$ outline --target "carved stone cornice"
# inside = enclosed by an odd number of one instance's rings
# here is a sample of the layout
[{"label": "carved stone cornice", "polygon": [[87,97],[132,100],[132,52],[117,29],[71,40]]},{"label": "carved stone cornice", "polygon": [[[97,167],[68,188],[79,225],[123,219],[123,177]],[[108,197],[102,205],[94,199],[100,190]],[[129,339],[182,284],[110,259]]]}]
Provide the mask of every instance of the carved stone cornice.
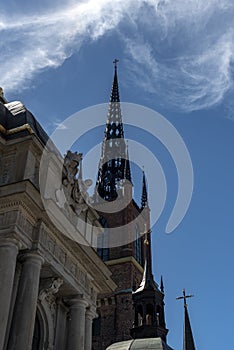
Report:
[{"label": "carved stone cornice", "polygon": [[[33,213],[31,209],[26,205],[24,200],[23,199],[9,198],[2,198],[0,202],[0,215],[2,211],[3,212],[8,212],[15,211],[17,210],[22,212],[27,219],[31,224],[35,224],[36,222],[36,217]],[[19,197],[20,195],[16,196]]]},{"label": "carved stone cornice", "polygon": [[[70,250],[66,249],[66,245],[65,245],[54,235],[50,232],[48,230],[42,223],[39,230],[38,244],[40,250],[47,253],[44,253],[45,257],[49,260],[51,265],[59,264],[63,271],[64,276],[71,276],[79,286],[90,299],[95,303],[97,294],[92,287],[92,283],[91,278],[85,270],[85,266],[78,262],[78,259],[72,255]],[[82,260],[82,256],[78,258]]]}]

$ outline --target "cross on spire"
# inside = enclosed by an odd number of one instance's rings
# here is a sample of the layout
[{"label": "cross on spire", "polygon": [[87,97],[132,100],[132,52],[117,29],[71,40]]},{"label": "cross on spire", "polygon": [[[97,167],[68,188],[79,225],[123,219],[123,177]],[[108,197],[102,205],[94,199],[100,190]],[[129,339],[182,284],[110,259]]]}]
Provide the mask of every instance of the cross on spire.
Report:
[{"label": "cross on spire", "polygon": [[184,301],[184,306],[187,307],[186,299],[189,298],[194,297],[194,295],[186,295],[186,292],[184,288],[183,290],[183,296],[177,297],[176,300],[178,300],[183,299]]},{"label": "cross on spire", "polygon": [[182,299],[184,300],[184,329],[183,346],[183,350],[196,350],[195,348],[195,344],[194,340],[191,326],[189,317],[188,310],[186,302],[186,299],[189,298],[193,297],[193,295],[186,295],[185,289],[183,289],[183,296],[178,297],[176,298],[177,300]]},{"label": "cross on spire", "polygon": [[119,61],[119,60],[115,58],[113,61],[114,67],[116,69],[117,69],[117,65]]}]

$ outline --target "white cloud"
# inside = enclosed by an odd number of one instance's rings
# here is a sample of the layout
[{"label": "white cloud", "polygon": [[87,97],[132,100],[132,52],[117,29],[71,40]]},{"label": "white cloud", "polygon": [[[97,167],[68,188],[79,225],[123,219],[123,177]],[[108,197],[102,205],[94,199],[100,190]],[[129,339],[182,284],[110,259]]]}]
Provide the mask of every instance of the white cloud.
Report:
[{"label": "white cloud", "polygon": [[234,10],[234,5],[227,1],[210,0],[206,1],[175,1],[160,1],[152,16],[152,8],[147,10],[138,23],[138,33],[126,38],[125,32],[122,37],[125,42],[130,58],[136,64],[128,66],[133,70],[132,79],[140,83],[149,93],[158,95],[160,103],[168,104],[186,112],[209,107],[221,102],[226,92],[232,88],[233,78],[231,67],[234,55],[234,24],[233,20]]},{"label": "white cloud", "polygon": [[20,87],[29,85],[34,76],[45,68],[58,67],[67,58],[80,48],[84,39],[89,38],[95,40],[112,30],[118,29],[126,48],[126,58],[131,59],[132,75],[133,80],[141,81],[141,87],[152,94],[157,94],[161,100],[186,111],[209,107],[221,101],[226,92],[230,90],[233,82],[230,68],[233,60],[234,25],[233,21],[234,11],[234,4],[228,0],[144,0],[103,0],[75,1],[70,0],[55,8],[47,9],[46,14],[41,13],[37,14],[25,15],[17,13],[10,15],[0,15],[0,31],[1,35],[0,50],[0,68],[1,84],[8,91],[16,90]]}]

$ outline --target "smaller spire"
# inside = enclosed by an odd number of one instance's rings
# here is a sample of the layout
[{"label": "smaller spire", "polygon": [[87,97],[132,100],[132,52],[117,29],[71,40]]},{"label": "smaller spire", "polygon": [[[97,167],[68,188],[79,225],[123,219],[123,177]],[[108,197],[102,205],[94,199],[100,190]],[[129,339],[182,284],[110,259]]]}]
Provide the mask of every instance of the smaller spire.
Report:
[{"label": "smaller spire", "polygon": [[127,139],[126,146],[126,155],[125,164],[124,175],[124,179],[128,180],[131,184],[132,183],[131,174],[130,163],[129,158],[129,154],[128,141]]},{"label": "smaller spire", "polygon": [[188,311],[188,306],[185,299],[193,297],[193,295],[186,295],[185,289],[183,289],[183,296],[175,298],[178,300],[183,299],[184,301],[184,327],[183,346],[183,350],[196,350],[191,326]]},{"label": "smaller spire", "polygon": [[141,204],[141,209],[143,209],[148,206],[148,196],[147,192],[146,179],[144,169],[143,167],[143,173],[142,188]]},{"label": "smaller spire", "polygon": [[163,276],[161,275],[160,289],[162,293],[164,293],[164,289]]},{"label": "smaller spire", "polygon": [[150,237],[151,232],[150,230],[147,232],[145,232],[144,243],[144,250],[145,262],[144,266],[143,277],[139,287],[135,292],[136,293],[141,292],[145,290],[158,290],[156,283],[154,281],[152,270],[151,250]]}]

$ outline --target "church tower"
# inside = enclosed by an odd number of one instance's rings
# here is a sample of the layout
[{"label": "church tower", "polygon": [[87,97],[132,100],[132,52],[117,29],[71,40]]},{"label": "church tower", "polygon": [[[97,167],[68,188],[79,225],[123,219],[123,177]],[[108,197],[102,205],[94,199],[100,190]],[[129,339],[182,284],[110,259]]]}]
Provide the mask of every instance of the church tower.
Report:
[{"label": "church tower", "polygon": [[135,314],[135,318],[133,327],[131,330],[131,334],[134,339],[138,339],[153,338],[160,337],[166,344],[166,337],[168,330],[166,329],[164,311],[164,292],[163,281],[161,278],[161,287],[160,289],[154,280],[152,272],[151,246],[150,241],[150,230],[145,235],[144,245],[145,253],[145,261],[143,277],[140,285],[138,289],[133,292],[133,301]]},{"label": "church tower", "polygon": [[[143,171],[141,205],[138,205],[132,197],[133,180],[132,180],[128,146],[125,138],[119,91],[117,66],[118,60],[114,60],[114,75],[103,142],[102,146],[97,179],[94,196],[95,207],[101,217],[101,221],[105,231],[100,237],[98,247],[98,254],[111,270],[113,279],[117,286],[114,293],[98,295],[98,318],[94,321],[93,330],[93,350],[104,350],[113,343],[128,340],[139,335],[143,328],[155,329],[154,336],[159,333],[165,340],[167,332],[165,327],[163,293],[153,281],[151,255],[150,220],[150,209],[148,203],[148,198],[145,173]],[[140,306],[146,293],[151,310],[145,309],[140,312]],[[137,322],[136,307],[142,319],[142,326]],[[121,234],[129,239],[125,242],[117,242]],[[114,204],[116,209],[113,213],[104,210]],[[120,206],[124,199],[127,203],[125,207]],[[147,325],[151,316],[152,325]],[[158,318],[152,314],[158,313]],[[137,224],[133,220],[137,218]],[[134,310],[133,301],[136,306]]]}]

